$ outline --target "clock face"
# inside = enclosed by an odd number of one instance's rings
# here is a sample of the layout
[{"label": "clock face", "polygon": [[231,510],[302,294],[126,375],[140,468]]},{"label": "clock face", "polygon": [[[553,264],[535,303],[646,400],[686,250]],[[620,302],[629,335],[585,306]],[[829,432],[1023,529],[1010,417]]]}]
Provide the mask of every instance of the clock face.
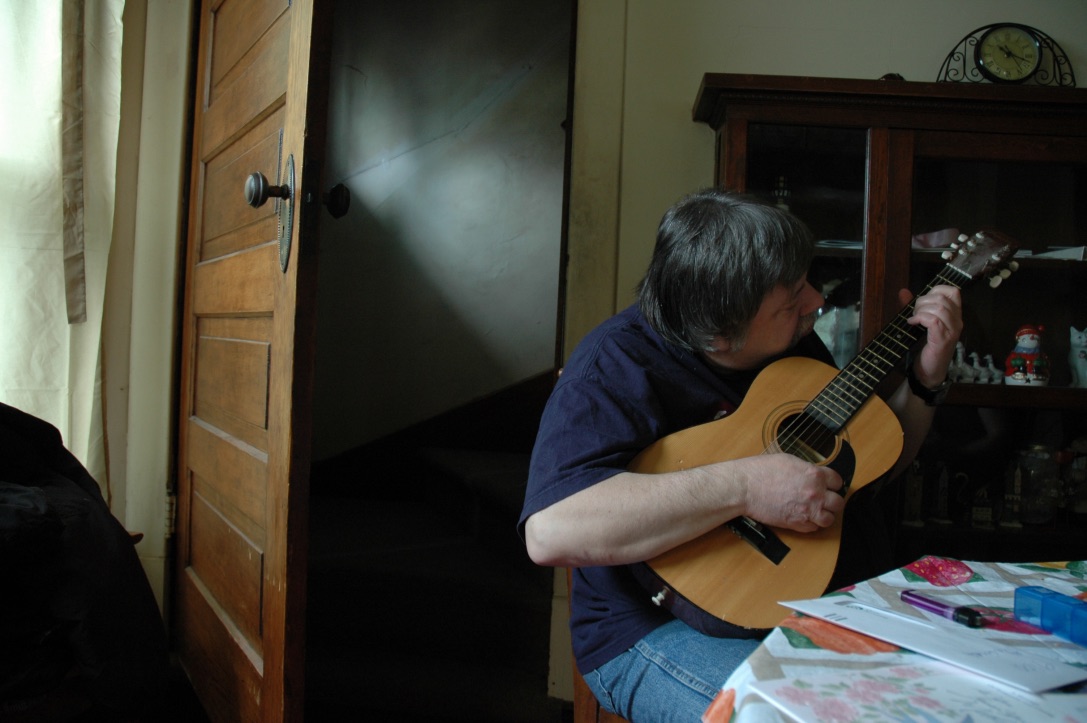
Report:
[{"label": "clock face", "polygon": [[1012,25],[993,26],[981,36],[975,48],[975,61],[980,72],[986,77],[997,82],[1021,82],[1032,76],[1040,66],[1041,58],[1041,49],[1036,37],[1024,28]]}]

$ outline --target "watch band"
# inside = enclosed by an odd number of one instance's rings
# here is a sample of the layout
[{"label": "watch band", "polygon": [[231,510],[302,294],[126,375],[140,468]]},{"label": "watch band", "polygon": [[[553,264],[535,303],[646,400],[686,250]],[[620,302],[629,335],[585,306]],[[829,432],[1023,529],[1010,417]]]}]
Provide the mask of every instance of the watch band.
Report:
[{"label": "watch band", "polygon": [[907,356],[905,362],[905,372],[908,384],[912,393],[919,398],[928,406],[938,406],[943,402],[952,383],[949,377],[934,388],[925,387],[916,377],[913,366],[913,356],[912,351]]}]

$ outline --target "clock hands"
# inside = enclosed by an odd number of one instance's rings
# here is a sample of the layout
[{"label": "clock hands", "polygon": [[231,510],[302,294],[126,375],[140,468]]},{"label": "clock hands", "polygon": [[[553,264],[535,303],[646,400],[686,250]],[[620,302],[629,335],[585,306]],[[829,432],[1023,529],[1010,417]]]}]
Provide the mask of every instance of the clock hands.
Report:
[{"label": "clock hands", "polygon": [[1024,57],[1019,55],[1011,50],[1007,44],[997,46],[998,50],[1002,52],[1005,58],[1013,61],[1020,73],[1024,71],[1024,63],[1029,68],[1033,62]]},{"label": "clock hands", "polygon": [[1023,59],[1019,56],[1012,52],[1005,46],[1000,46],[1000,50],[1004,53],[1005,58],[1011,59],[1021,71],[1023,67]]},{"label": "clock hands", "polygon": [[1006,44],[998,47],[1004,54],[1006,58],[1014,58],[1017,62],[1020,61],[1026,62],[1027,59],[1011,51]]}]

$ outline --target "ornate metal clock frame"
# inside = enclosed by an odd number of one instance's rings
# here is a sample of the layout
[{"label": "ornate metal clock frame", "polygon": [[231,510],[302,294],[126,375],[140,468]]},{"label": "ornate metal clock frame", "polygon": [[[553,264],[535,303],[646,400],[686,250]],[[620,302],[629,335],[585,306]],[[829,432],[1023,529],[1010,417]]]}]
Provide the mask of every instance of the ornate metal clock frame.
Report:
[{"label": "ornate metal clock frame", "polygon": [[1014,26],[1023,29],[1034,37],[1042,50],[1041,63],[1038,69],[1024,84],[1069,87],[1076,87],[1074,73],[1070,62],[1065,52],[1051,37],[1036,28],[1016,23],[995,23],[974,29],[962,39],[945,58],[937,79],[938,82],[969,82],[973,83],[990,82],[984,77],[975,64],[975,49],[981,37],[990,29],[996,27]]}]

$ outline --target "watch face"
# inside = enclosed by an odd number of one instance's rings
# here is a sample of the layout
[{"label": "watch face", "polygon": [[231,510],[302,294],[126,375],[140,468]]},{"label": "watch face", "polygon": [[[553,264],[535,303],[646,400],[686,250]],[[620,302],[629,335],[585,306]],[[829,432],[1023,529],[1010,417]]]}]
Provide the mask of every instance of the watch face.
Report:
[{"label": "watch face", "polygon": [[980,72],[986,77],[997,82],[1020,82],[1032,76],[1039,67],[1041,59],[1041,49],[1036,37],[1024,28],[1012,25],[992,27],[980,37],[975,49],[975,62]]}]

